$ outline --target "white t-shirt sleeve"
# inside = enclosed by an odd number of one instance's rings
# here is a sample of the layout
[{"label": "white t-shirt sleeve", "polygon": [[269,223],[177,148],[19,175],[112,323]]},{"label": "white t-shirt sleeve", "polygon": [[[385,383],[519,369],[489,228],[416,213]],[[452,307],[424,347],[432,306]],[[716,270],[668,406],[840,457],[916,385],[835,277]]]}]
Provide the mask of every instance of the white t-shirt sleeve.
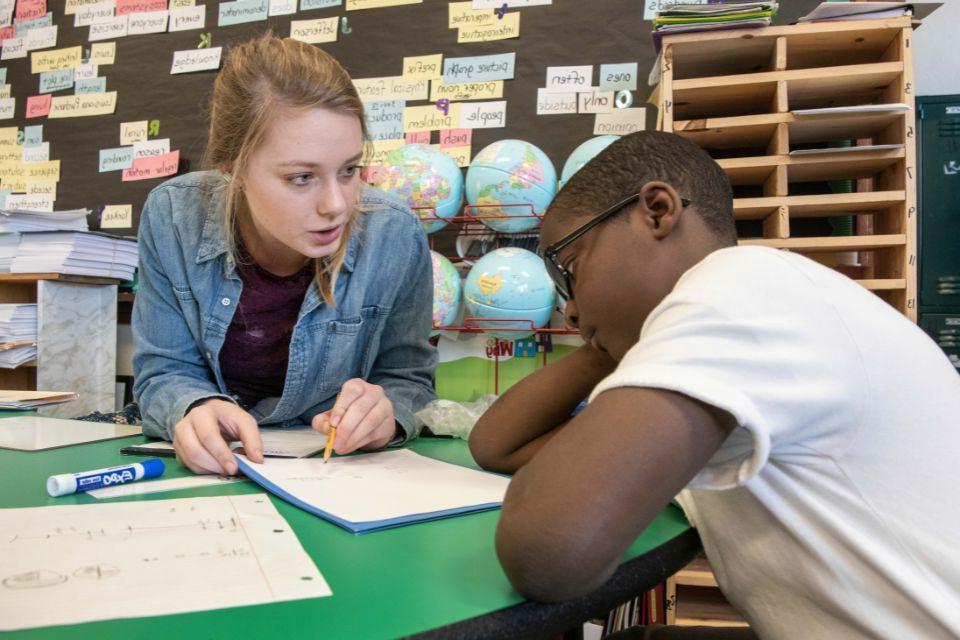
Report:
[{"label": "white t-shirt sleeve", "polygon": [[[855,375],[838,377],[855,381],[862,378],[855,373],[860,364],[853,345],[812,285],[777,261],[745,270],[742,256],[719,256],[687,273],[670,295],[648,316],[637,344],[626,354],[616,370],[593,390],[590,400],[607,390],[620,387],[644,387],[674,391],[727,412],[737,423],[727,440],[686,488],[723,490],[747,484],[774,456],[816,456],[849,444],[850,395],[863,390],[837,387],[837,367],[849,368]],[[790,295],[784,294],[784,279],[794,280]]]}]

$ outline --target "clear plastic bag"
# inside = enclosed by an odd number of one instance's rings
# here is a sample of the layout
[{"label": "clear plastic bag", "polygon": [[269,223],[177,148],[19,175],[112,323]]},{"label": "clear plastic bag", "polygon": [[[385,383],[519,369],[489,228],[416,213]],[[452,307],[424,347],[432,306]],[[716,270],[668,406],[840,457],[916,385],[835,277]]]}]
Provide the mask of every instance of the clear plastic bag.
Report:
[{"label": "clear plastic bag", "polygon": [[447,400],[433,400],[416,414],[434,434],[443,435],[449,435],[466,440],[473,427],[479,418],[493,403],[497,399],[496,395],[491,394],[482,396],[474,402],[464,403]]}]

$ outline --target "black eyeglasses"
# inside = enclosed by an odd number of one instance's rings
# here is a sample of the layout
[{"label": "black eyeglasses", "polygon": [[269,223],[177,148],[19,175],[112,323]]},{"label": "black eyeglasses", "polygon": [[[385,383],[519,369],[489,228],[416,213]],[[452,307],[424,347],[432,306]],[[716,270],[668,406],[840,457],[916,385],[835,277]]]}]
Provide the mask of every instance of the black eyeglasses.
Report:
[{"label": "black eyeglasses", "polygon": [[[544,250],[543,255],[548,274],[554,283],[559,294],[566,300],[572,300],[572,274],[559,262],[558,253],[599,224],[613,216],[640,199],[642,194],[638,193],[625,198],[603,211]],[[691,204],[690,200],[681,198],[681,204],[685,208]]]}]

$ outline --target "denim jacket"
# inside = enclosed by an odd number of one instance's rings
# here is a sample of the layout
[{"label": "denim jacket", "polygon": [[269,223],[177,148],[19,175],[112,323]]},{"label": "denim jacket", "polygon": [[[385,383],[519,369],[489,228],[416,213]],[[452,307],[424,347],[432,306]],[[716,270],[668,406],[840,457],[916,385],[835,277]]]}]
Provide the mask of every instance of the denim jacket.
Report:
[{"label": "denim jacket", "polygon": [[[413,413],[435,397],[433,380],[437,352],[429,343],[432,303],[432,265],[425,234],[416,215],[383,193],[364,187],[361,208],[335,288],[336,307],[327,306],[314,283],[308,289],[290,340],[288,368],[281,398],[265,398],[249,411],[261,425],[285,427],[308,424],[315,415],[330,409],[344,381],[355,377],[382,386],[408,439],[415,436],[421,425]],[[172,440],[172,429],[195,401],[214,396],[234,401],[224,383],[218,356],[242,292],[242,283],[228,250],[229,245],[222,222],[223,178],[218,172],[196,172],[171,179],[153,190],[144,205],[139,225],[139,285],[132,317],[134,393],[142,411],[144,434]]]}]

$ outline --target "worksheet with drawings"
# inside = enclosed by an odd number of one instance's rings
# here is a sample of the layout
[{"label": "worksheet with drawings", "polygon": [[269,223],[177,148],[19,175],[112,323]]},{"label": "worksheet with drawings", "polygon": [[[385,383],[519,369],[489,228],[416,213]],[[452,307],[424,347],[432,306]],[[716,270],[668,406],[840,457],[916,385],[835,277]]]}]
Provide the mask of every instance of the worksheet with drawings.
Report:
[{"label": "worksheet with drawings", "polygon": [[243,456],[237,455],[241,470],[249,477],[275,494],[308,511],[357,533],[377,530],[461,514],[498,508],[502,503],[510,478],[433,459],[404,449],[358,455],[332,458],[326,465],[321,458],[287,459],[268,458],[261,464],[253,463]]},{"label": "worksheet with drawings", "polygon": [[299,540],[265,494],[84,505],[71,505],[0,510],[0,631],[86,622],[95,620],[162,615],[326,596],[333,594],[319,571],[300,544]]}]

